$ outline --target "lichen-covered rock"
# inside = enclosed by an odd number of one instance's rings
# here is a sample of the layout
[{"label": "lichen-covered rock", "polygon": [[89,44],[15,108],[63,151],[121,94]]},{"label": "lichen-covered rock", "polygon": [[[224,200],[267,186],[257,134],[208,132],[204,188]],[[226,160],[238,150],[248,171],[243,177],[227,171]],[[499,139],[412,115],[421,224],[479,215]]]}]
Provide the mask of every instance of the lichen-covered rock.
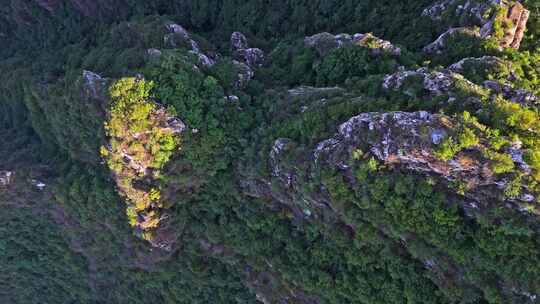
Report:
[{"label": "lichen-covered rock", "polygon": [[379,38],[374,36],[370,33],[364,34],[360,34],[356,33],[353,38],[353,42],[358,45],[371,49],[373,54],[378,55],[384,53],[388,53],[394,56],[401,56],[401,48],[395,46],[390,42]]},{"label": "lichen-covered rock", "polygon": [[250,48],[246,37],[242,33],[238,32],[234,32],[231,36],[231,45],[233,52],[233,58],[236,60],[244,63],[251,68],[261,67],[264,62],[265,58],[265,54],[261,49],[257,48]]},{"label": "lichen-covered rock", "polygon": [[[382,85],[384,89],[398,91],[402,92],[407,95],[411,95],[410,88],[408,87],[420,87],[433,96],[439,96],[445,94],[452,96],[457,95],[455,90],[457,82],[462,86],[468,87],[472,91],[482,92],[483,88],[471,82],[463,77],[462,75],[445,70],[441,71],[430,71],[424,68],[417,69],[419,70],[399,71],[385,76]],[[469,96],[473,98],[478,96]]]},{"label": "lichen-covered rock", "polygon": [[235,59],[243,62],[249,66],[252,67],[260,67],[262,66],[264,62],[265,56],[264,52],[260,49],[256,48],[249,48],[247,49],[243,49],[235,51],[234,56]]},{"label": "lichen-covered rock", "polygon": [[509,68],[509,64],[502,59],[494,56],[484,56],[482,57],[470,57],[464,58],[448,67],[449,70],[456,73],[463,73],[467,69],[471,67],[478,69],[487,69],[492,70],[504,68]]},{"label": "lichen-covered rock", "polygon": [[84,70],[82,76],[82,92],[86,98],[92,100],[96,100],[103,104],[107,101],[107,88],[109,83],[109,79],[103,78],[99,75],[95,73],[90,71]]},{"label": "lichen-covered rock", "polygon": [[177,48],[183,45],[183,43],[187,43],[186,39],[182,38],[184,37],[179,34],[175,33],[169,33],[164,36],[164,45],[168,48]]},{"label": "lichen-covered rock", "polygon": [[[486,149],[482,141],[458,153],[448,161],[442,160],[438,157],[436,151],[442,137],[446,137],[455,132],[455,121],[446,116],[421,111],[417,112],[363,113],[350,119],[339,127],[339,131],[337,135],[318,144],[314,152],[314,158],[319,162],[323,161],[331,163],[337,167],[346,166],[347,160],[354,158],[353,154],[356,149],[367,151],[379,160],[390,166],[401,166],[420,174],[439,177],[450,184],[456,182],[467,182],[467,191],[464,195],[467,199],[479,202],[486,202],[502,199],[504,191],[509,182],[504,174],[496,174],[491,170],[490,161],[480,152]],[[512,204],[526,197],[537,199],[523,184],[520,198],[505,198],[506,203]],[[519,147],[514,147],[513,154],[523,154]],[[515,158],[516,165],[520,165],[520,158]],[[528,174],[527,170],[523,169],[522,174]]]},{"label": "lichen-covered rock", "polygon": [[238,88],[244,88],[253,77],[255,73],[254,70],[262,66],[265,59],[265,54],[260,48],[249,48],[247,38],[241,32],[233,32],[230,39],[233,52],[233,63],[238,72],[237,80],[234,85]]},{"label": "lichen-covered rock", "polygon": [[501,94],[504,98],[513,102],[518,103],[522,105],[531,107],[531,106],[535,107],[539,106],[536,104],[540,101],[539,97],[538,97],[531,92],[523,89],[515,88],[510,85],[491,80],[487,80],[482,84],[487,88],[498,94]]},{"label": "lichen-covered rock", "polygon": [[481,39],[480,30],[473,28],[459,27],[457,28],[451,28],[442,34],[433,42],[424,47],[423,51],[428,54],[442,54],[448,47],[449,42],[454,41],[465,38]]},{"label": "lichen-covered rock", "polygon": [[445,18],[451,19],[451,21],[459,21],[461,26],[467,26],[476,25],[481,26],[488,22],[496,7],[502,3],[501,0],[439,0],[423,10],[422,15],[430,18],[435,21],[441,21]]},{"label": "lichen-covered rock", "polygon": [[343,34],[334,35],[325,32],[304,38],[304,44],[308,47],[314,48],[320,56],[325,56],[331,51],[335,49],[347,46],[355,45],[371,49],[373,55],[379,55],[383,53],[388,53],[397,56],[401,55],[401,49],[395,46],[390,42],[374,36],[370,33],[363,34],[359,33],[353,34],[355,35]]},{"label": "lichen-covered rock", "polygon": [[[199,67],[209,67],[213,66],[216,62],[216,60],[210,56],[202,52],[200,48],[198,43],[194,40],[190,36],[186,29],[179,25],[174,23],[166,25],[167,30],[168,29],[169,33],[164,36],[164,43],[166,47],[173,48],[177,48],[182,47],[188,49],[190,53],[197,57],[197,62]],[[151,57],[157,57],[157,53],[155,49],[149,49],[148,52]],[[152,54],[149,53],[152,50]]]},{"label": "lichen-covered rock", "polygon": [[190,36],[186,29],[180,25],[173,23],[165,25],[165,26],[169,33],[164,36],[164,46],[171,48],[177,48],[183,46],[188,48],[193,46],[193,41]]},{"label": "lichen-covered rock", "polygon": [[213,66],[216,62],[216,61],[205,54],[201,52],[192,50],[191,49],[190,53],[194,54],[197,58],[198,65],[204,67],[209,67]]},{"label": "lichen-covered rock", "polygon": [[233,32],[231,35],[230,43],[233,51],[246,49],[248,48],[248,44],[247,39],[243,33],[239,32]]},{"label": "lichen-covered rock", "polygon": [[166,26],[170,33],[180,34],[179,35],[185,39],[188,39],[189,37],[187,30],[180,25],[172,23],[167,25]]}]

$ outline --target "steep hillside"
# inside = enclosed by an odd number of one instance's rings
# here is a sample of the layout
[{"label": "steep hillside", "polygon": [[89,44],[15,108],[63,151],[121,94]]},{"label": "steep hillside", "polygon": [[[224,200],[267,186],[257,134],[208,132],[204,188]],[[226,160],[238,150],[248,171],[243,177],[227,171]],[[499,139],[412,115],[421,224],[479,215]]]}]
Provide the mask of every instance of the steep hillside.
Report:
[{"label": "steep hillside", "polygon": [[540,2],[532,0],[346,1],[224,1],[12,0],[0,9],[0,149],[0,213],[5,222],[0,231],[0,303],[537,303],[540,299],[540,159]]}]

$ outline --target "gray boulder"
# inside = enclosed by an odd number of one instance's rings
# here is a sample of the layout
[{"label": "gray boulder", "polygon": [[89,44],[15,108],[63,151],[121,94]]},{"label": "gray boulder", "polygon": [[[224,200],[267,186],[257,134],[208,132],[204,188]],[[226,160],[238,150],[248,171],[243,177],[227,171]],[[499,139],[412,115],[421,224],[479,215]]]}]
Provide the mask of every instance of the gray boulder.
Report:
[{"label": "gray boulder", "polygon": [[531,92],[524,89],[516,88],[512,87],[511,85],[491,80],[487,80],[482,84],[487,88],[498,94],[501,94],[504,98],[516,103],[526,106],[532,107],[538,107],[538,103],[540,100],[536,95]]},{"label": "gray boulder", "polygon": [[109,80],[105,78],[103,78],[99,75],[91,71],[83,70],[82,79],[82,92],[84,97],[89,100],[96,100],[104,104],[107,99],[107,91]]},{"label": "gray boulder", "polygon": [[242,88],[246,87],[247,83],[253,78],[255,69],[260,67],[263,65],[265,58],[264,52],[258,48],[250,48],[246,36],[239,32],[233,32],[231,36],[231,47],[233,51],[233,63],[238,71],[237,79],[234,85],[237,88]]},{"label": "gray boulder", "polygon": [[7,186],[12,183],[13,172],[11,171],[0,171],[0,186]]},{"label": "gray boulder", "polygon": [[233,32],[230,39],[231,45],[233,51],[246,49],[248,48],[248,44],[247,39],[244,34],[243,34],[240,32]]},{"label": "gray boulder", "polygon": [[249,82],[254,76],[254,71],[245,63],[235,60],[233,60],[233,64],[237,70],[238,74],[237,75],[237,79],[234,85],[237,88],[242,89],[240,88],[245,88]]}]

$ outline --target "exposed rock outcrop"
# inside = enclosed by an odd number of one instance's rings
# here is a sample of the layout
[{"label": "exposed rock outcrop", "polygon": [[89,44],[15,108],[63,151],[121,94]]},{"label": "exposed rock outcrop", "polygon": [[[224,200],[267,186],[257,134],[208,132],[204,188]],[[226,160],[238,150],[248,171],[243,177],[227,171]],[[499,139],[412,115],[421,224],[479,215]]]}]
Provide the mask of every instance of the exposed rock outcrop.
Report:
[{"label": "exposed rock outcrop", "polygon": [[[412,93],[409,87],[416,87],[420,86],[432,96],[440,96],[444,94],[453,97],[457,93],[455,90],[457,82],[473,91],[481,92],[483,88],[471,82],[463,77],[462,75],[445,70],[441,71],[430,71],[424,68],[421,68],[417,70],[401,71],[385,76],[382,84],[383,88],[389,90],[400,91],[407,95],[411,95]],[[471,95],[470,98],[477,98],[478,96]]]},{"label": "exposed rock outcrop", "polygon": [[[242,185],[246,194],[258,197],[271,197],[275,202],[283,205],[290,209],[298,220],[317,217],[316,209],[332,208],[330,198],[321,193],[306,192],[302,183],[307,182],[301,176],[313,176],[318,168],[329,166],[340,170],[344,176],[355,176],[350,165],[355,156],[356,151],[361,150],[389,167],[396,167],[412,171],[418,174],[437,178],[451,187],[456,183],[466,183],[467,191],[463,194],[463,208],[479,211],[479,205],[484,207],[491,202],[502,202],[517,210],[521,210],[521,206],[537,200],[535,193],[522,183],[519,197],[506,197],[504,193],[511,180],[504,174],[498,174],[492,170],[492,160],[488,159],[482,151],[488,150],[488,143],[483,141],[459,152],[449,160],[442,160],[437,155],[438,148],[444,140],[450,136],[455,136],[457,122],[448,116],[419,111],[414,112],[363,113],[350,119],[339,126],[337,134],[315,145],[310,165],[290,163],[291,157],[295,159],[299,156],[294,156],[296,144],[289,139],[281,138],[276,140],[269,153],[270,180],[254,179],[243,181]],[[517,145],[507,151],[523,175],[531,174],[527,165],[523,160],[524,151]],[[301,168],[311,168],[306,172],[301,172]],[[309,159],[304,155],[301,159]]]},{"label": "exposed rock outcrop", "polygon": [[489,21],[490,16],[494,11],[497,5],[499,5],[503,2],[500,0],[439,0],[423,10],[422,15],[430,18],[435,21],[442,21],[444,17],[450,18],[453,20],[464,20],[467,24],[459,24],[463,26],[476,25],[481,26]]},{"label": "exposed rock outcrop", "polygon": [[382,85],[384,89],[402,92],[406,95],[415,96],[411,90],[420,87],[432,96],[448,95],[450,101],[454,100],[457,96],[466,97],[468,101],[478,104],[482,96],[486,97],[492,94],[500,94],[507,100],[529,107],[538,107],[539,97],[527,90],[514,87],[503,81],[487,80],[477,84],[470,81],[462,75],[467,69],[480,70],[487,73],[491,70],[506,69],[510,71],[509,77],[513,77],[511,68],[507,62],[496,57],[486,56],[478,58],[465,58],[443,70],[439,71],[430,71],[426,68],[422,68],[415,70],[402,70],[385,76]]},{"label": "exposed rock outcrop", "polygon": [[401,49],[395,46],[390,42],[379,38],[374,36],[370,33],[364,34],[358,34],[358,33],[353,36],[353,42],[358,45],[371,49],[373,55],[378,55],[384,53],[388,53],[394,56],[401,56]]},{"label": "exposed rock outcrop", "polygon": [[539,98],[531,92],[523,89],[515,88],[508,84],[498,82],[496,81],[488,80],[483,83],[484,87],[488,88],[497,94],[501,94],[504,98],[513,102],[518,103],[524,106],[533,107],[538,107]]},{"label": "exposed rock outcrop", "polygon": [[[466,0],[441,0],[428,7],[423,11],[422,15],[428,17],[437,22],[444,22],[458,27],[450,29],[441,35],[436,41],[429,45],[424,50],[428,53],[439,52],[446,44],[446,40],[460,33],[461,34],[483,39],[492,38],[496,39],[501,48],[511,48],[518,49],[523,38],[530,12],[520,3],[516,1],[496,0]],[[476,27],[482,28],[477,32]]]},{"label": "exposed rock outcrop", "polygon": [[[164,36],[164,43],[166,47],[172,48],[176,48],[183,47],[189,49],[189,52],[198,58],[198,65],[202,67],[209,67],[215,64],[216,60],[201,51],[198,43],[193,39],[191,37],[186,29],[180,25],[172,23],[166,25],[166,29],[170,32]],[[152,52],[155,54],[155,51]]]},{"label": "exposed rock outcrop", "polygon": [[233,57],[234,59],[233,63],[238,71],[237,81],[235,83],[235,87],[240,88],[244,88],[254,75],[254,70],[262,66],[265,59],[265,54],[260,48],[249,48],[248,41],[244,34],[237,32],[233,32],[230,39]]},{"label": "exposed rock outcrop", "polygon": [[234,32],[231,36],[231,44],[233,52],[233,58],[239,61],[244,63],[251,68],[261,67],[264,62],[265,54],[261,49],[257,48],[249,48],[248,41],[244,34],[238,32]]},{"label": "exposed rock outcrop", "polygon": [[248,44],[247,39],[244,34],[243,34],[240,32],[233,32],[231,35],[231,43],[232,51],[234,51],[248,48]]},{"label": "exposed rock outcrop", "polygon": [[82,91],[85,99],[90,100],[94,100],[98,101],[101,105],[105,104],[107,98],[107,90],[109,83],[110,83],[108,79],[104,78],[99,75],[95,73],[90,71],[84,70],[82,76]]},{"label": "exposed rock outcrop", "polygon": [[12,171],[0,171],[0,186],[6,186],[10,185],[12,181],[13,173]]},{"label": "exposed rock outcrop", "polygon": [[503,6],[503,13],[495,15],[492,19],[482,27],[481,33],[482,37],[496,36],[494,23],[499,23],[502,31],[502,37],[494,37],[499,40],[499,45],[503,48],[508,48],[519,49],[522,40],[526,29],[526,26],[530,13],[520,2],[514,2],[510,4]]},{"label": "exposed rock outcrop", "polygon": [[31,183],[34,187],[40,191],[43,191],[47,185],[43,182],[39,180],[32,179],[31,182]]},{"label": "exposed rock outcrop", "polygon": [[471,68],[489,70],[495,70],[504,68],[509,69],[511,68],[509,64],[504,60],[494,56],[484,56],[482,57],[470,57],[464,58],[457,62],[449,66],[448,69],[449,70],[456,73],[463,73],[466,69]]},{"label": "exposed rock outcrop", "polygon": [[343,34],[334,35],[325,32],[306,37],[304,40],[305,46],[314,48],[320,56],[324,56],[334,49],[340,48],[346,46],[356,45],[370,49],[375,56],[383,53],[388,53],[397,56],[401,55],[401,49],[395,46],[390,42],[374,36],[370,33],[363,34],[359,33],[353,34],[355,35]]},{"label": "exposed rock outcrop", "polygon": [[[467,182],[467,190],[464,194],[468,200],[478,202],[488,202],[500,200],[504,197],[503,193],[509,182],[508,177],[503,174],[495,174],[491,169],[490,165],[491,161],[481,152],[487,149],[486,144],[481,141],[476,145],[457,153],[452,159],[445,161],[438,158],[436,152],[437,146],[443,138],[455,133],[455,122],[447,116],[420,112],[363,113],[350,119],[339,127],[339,132],[336,136],[320,143],[315,150],[315,160],[323,159],[339,167],[346,166],[345,154],[352,158],[354,150],[360,148],[374,156],[388,165],[404,167],[417,173],[439,177],[450,184],[456,182]],[[522,184],[519,198],[504,198],[505,202],[511,205],[520,200],[525,203],[538,199]],[[512,157],[518,167],[523,168],[522,175],[530,173],[521,157]],[[511,155],[519,156],[525,153],[517,146],[508,151]]]},{"label": "exposed rock outcrop", "polygon": [[428,54],[441,54],[448,48],[449,42],[464,38],[481,39],[480,31],[474,28],[460,27],[458,28],[451,28],[439,36],[435,41],[424,47],[424,52]]}]

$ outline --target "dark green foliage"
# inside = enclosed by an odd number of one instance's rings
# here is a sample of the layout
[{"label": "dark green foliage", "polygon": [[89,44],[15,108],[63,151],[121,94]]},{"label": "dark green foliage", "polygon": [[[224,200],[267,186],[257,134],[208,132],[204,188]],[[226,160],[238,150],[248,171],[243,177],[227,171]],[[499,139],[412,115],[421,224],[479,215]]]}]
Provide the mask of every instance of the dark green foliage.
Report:
[{"label": "dark green foliage", "polygon": [[4,225],[0,229],[0,264],[2,265],[0,291],[0,301],[7,303],[92,303],[89,287],[89,276],[86,270],[86,261],[82,256],[72,250],[63,237],[62,232],[59,228],[46,213],[46,208],[55,208],[49,204],[53,203],[45,200],[37,202],[36,211],[27,206],[17,206],[17,203],[22,203],[18,199],[0,194],[3,221]]},{"label": "dark green foliage", "polygon": [[[533,12],[522,51],[494,51],[492,42],[460,36],[448,42],[449,48],[441,56],[427,56],[420,50],[448,27],[469,24],[471,15],[455,19],[446,14],[439,24],[419,16],[432,0],[389,0],[243,1],[229,0],[173,1],[99,0],[85,10],[66,0],[51,14],[32,2],[15,1],[0,8],[0,46],[0,83],[0,168],[17,171],[17,188],[0,186],[1,217],[5,222],[0,229],[0,303],[256,303],[262,296],[270,303],[305,303],[314,298],[317,303],[524,303],[540,292],[538,226],[535,201],[520,211],[502,198],[520,199],[524,183],[537,195],[540,176],[540,118],[536,105],[519,105],[478,86],[486,80],[497,80],[539,94],[538,11],[535,1],[523,1]],[[439,159],[450,160],[459,152],[485,145],[480,153],[489,160],[490,170],[508,180],[499,199],[478,202],[478,208],[468,207],[467,181],[448,182],[383,163],[361,146],[332,165],[314,160],[317,143],[334,136],[339,125],[358,113],[418,110],[451,114],[459,124],[438,148]],[[124,204],[114,180],[98,150],[110,141],[104,129],[105,121],[114,122],[125,135],[148,129],[149,111],[121,111],[126,104],[162,105],[187,125],[178,143],[160,133],[161,145],[145,144],[144,148],[158,153],[153,179],[140,182],[158,189],[177,240],[173,252],[164,252],[135,237]],[[400,69],[413,70],[423,66],[447,66],[467,56],[482,56],[490,53],[506,61],[494,67],[468,66],[452,88],[453,103],[447,93],[436,96],[424,88],[422,77],[407,79],[399,92],[382,88],[383,77]],[[402,56],[375,53],[360,44],[339,48],[322,57],[304,45],[303,36],[321,32],[368,32],[402,46]],[[230,32],[245,31],[252,45],[266,50],[268,60],[244,89],[233,86],[238,74],[229,50]],[[86,95],[81,71],[90,70],[110,80],[145,78],[145,90],[95,99]],[[166,25],[171,21],[184,25],[206,54],[222,53],[213,67],[197,66],[197,57],[182,37],[177,48],[165,44]],[[525,176],[506,150],[519,141],[532,174]],[[279,167],[272,166],[269,155],[277,138],[288,138]],[[32,184],[33,178],[44,178],[47,186],[41,193]],[[161,49],[161,56],[149,59],[148,48]],[[122,153],[115,154],[117,165],[125,162]],[[135,147],[144,144],[131,137]]]}]

